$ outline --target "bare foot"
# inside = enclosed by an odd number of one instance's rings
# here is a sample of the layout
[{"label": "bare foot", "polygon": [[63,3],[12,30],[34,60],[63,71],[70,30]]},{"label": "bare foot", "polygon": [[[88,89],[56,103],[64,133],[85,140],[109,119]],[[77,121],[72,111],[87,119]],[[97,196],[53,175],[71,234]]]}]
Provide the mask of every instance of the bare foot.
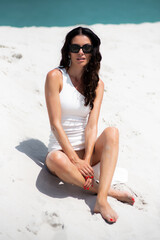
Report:
[{"label": "bare foot", "polygon": [[106,219],[107,223],[115,223],[117,221],[118,215],[116,213],[111,207],[107,201],[103,202],[104,203],[100,202],[97,198],[96,203],[94,209],[94,213],[100,213],[101,215],[104,219],[105,221]]},{"label": "bare foot", "polygon": [[131,205],[133,205],[135,201],[134,197],[128,192],[126,191],[122,191],[111,188],[108,193],[109,196],[113,197],[122,202],[127,203]]}]

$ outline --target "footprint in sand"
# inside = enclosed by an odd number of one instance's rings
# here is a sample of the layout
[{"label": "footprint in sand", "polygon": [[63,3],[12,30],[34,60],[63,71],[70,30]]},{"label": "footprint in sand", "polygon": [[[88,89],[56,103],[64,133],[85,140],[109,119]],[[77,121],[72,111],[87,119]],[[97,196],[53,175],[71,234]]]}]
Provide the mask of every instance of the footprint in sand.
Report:
[{"label": "footprint in sand", "polygon": [[63,225],[62,221],[57,213],[54,212],[52,213],[47,212],[49,211],[45,211],[43,217],[44,221],[46,222],[52,227],[58,229],[56,228],[60,229],[59,228],[63,229],[64,227],[64,223]]},{"label": "footprint in sand", "polygon": [[54,212],[50,212],[46,211],[42,213],[42,218],[36,221],[34,215],[34,220],[33,220],[26,226],[26,230],[31,233],[35,235],[38,235],[40,231],[44,231],[43,230],[46,226],[47,223],[51,228],[51,229],[55,231],[56,230],[64,229],[64,225],[58,214]]},{"label": "footprint in sand", "polygon": [[32,222],[26,226],[27,231],[33,233],[35,235],[37,235],[38,234],[39,226],[36,222]]},{"label": "footprint in sand", "polygon": [[24,56],[20,53],[16,53],[14,52],[16,51],[12,50],[16,48],[14,47],[7,46],[0,44],[1,52],[0,58],[5,61],[9,62],[10,63],[15,62],[13,61],[18,60],[22,58]]},{"label": "footprint in sand", "polygon": [[17,59],[21,59],[23,57],[22,54],[18,53],[14,53],[13,55],[12,53],[12,57]]},{"label": "footprint in sand", "polygon": [[8,48],[10,47],[0,44],[0,48]]}]

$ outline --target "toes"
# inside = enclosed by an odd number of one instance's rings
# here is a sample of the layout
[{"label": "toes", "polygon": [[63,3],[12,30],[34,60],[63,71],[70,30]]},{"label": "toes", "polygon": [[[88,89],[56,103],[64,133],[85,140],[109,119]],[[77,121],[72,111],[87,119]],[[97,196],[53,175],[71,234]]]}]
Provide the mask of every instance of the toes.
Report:
[{"label": "toes", "polygon": [[112,223],[116,222],[116,219],[110,218],[110,222]]},{"label": "toes", "polygon": [[124,195],[120,201],[124,203],[131,204],[129,205],[134,205],[135,201],[135,198],[131,195],[126,193],[125,195],[124,193]]},{"label": "toes", "polygon": [[132,199],[132,205],[134,205],[135,201],[134,197],[132,197],[131,201]]},{"label": "toes", "polygon": [[128,198],[129,202],[128,200],[128,204],[133,205],[134,205],[135,201],[135,198],[131,195],[129,195]]},{"label": "toes", "polygon": [[104,220],[109,224],[117,223],[116,222],[117,220],[113,218],[109,217],[111,218],[105,219]]},{"label": "toes", "polygon": [[108,223],[112,224],[116,222],[118,218],[117,214],[116,216],[112,216],[108,215],[105,219]]}]

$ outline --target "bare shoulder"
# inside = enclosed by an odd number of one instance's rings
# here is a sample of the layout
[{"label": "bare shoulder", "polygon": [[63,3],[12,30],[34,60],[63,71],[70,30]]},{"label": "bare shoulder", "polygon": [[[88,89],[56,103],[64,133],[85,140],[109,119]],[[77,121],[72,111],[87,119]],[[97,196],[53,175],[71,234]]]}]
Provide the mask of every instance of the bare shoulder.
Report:
[{"label": "bare shoulder", "polygon": [[53,81],[59,79],[63,78],[62,77],[62,74],[60,70],[58,69],[54,69],[52,70],[47,73],[46,80],[49,81]]},{"label": "bare shoulder", "polygon": [[99,78],[98,86],[103,89],[104,89],[104,82],[100,79]]},{"label": "bare shoulder", "polygon": [[51,88],[55,86],[59,88],[61,91],[62,87],[62,82],[63,82],[62,78],[62,74],[60,70],[58,69],[54,69],[52,70],[47,73],[46,80],[46,85],[45,83],[46,87],[47,87]]},{"label": "bare shoulder", "polygon": [[100,78],[99,80],[96,92],[99,93],[103,93],[104,91],[104,83]]}]

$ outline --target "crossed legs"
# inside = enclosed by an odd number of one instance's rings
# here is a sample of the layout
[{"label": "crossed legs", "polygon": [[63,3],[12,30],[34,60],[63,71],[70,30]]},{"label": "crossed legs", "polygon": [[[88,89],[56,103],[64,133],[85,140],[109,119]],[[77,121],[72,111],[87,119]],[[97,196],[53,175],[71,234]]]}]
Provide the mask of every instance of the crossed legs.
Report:
[{"label": "crossed legs", "polygon": [[[93,187],[91,187],[89,191],[93,193],[97,193],[97,197],[95,206],[94,211],[96,213],[100,213],[104,219],[111,223],[116,221],[118,217],[116,213],[110,206],[107,200],[107,197],[110,196],[114,197],[119,200],[131,204],[134,202],[132,196],[127,192],[122,192],[111,189],[111,183],[114,172],[116,165],[118,156],[119,140],[119,134],[117,129],[113,127],[107,127],[103,132],[96,141],[95,146],[95,150],[92,157],[91,161],[93,166],[100,162],[100,174],[99,185],[94,182]],[[66,155],[66,154],[61,151],[54,152],[50,152],[47,156],[46,160],[46,164],[50,171],[55,174],[61,179],[65,182],[69,183],[74,184],[82,188],[83,188],[85,181],[84,177],[83,177],[74,164],[73,165]]]}]

